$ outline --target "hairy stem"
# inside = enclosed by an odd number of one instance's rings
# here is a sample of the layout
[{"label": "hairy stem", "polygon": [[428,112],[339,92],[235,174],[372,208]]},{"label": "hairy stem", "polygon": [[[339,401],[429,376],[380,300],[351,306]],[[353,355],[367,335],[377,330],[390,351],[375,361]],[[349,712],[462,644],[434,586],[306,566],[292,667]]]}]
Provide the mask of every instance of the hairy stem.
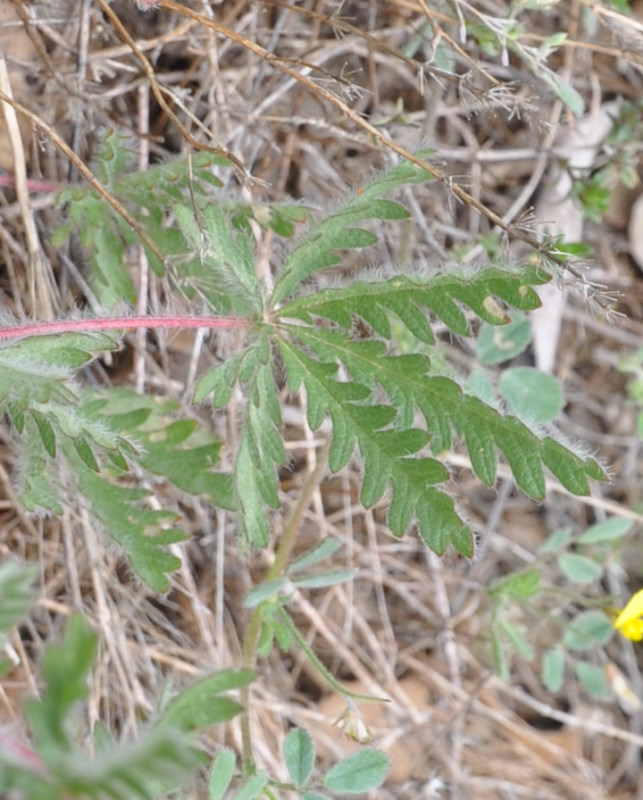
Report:
[{"label": "hairy stem", "polygon": [[212,316],[151,316],[125,316],[39,322],[0,327],[0,340],[7,340],[72,332],[74,333],[145,328],[193,328],[232,329],[248,327],[251,323],[249,319],[240,317]]},{"label": "hairy stem", "polygon": [[[299,527],[315,489],[318,485],[326,468],[328,453],[328,444],[319,455],[315,467],[307,477],[296,505],[286,523],[282,537],[276,550],[274,561],[266,576],[265,581],[275,580],[284,574],[297,538]],[[256,652],[261,633],[261,604],[253,612],[243,643],[243,667],[253,668],[256,662]],[[243,772],[250,775],[254,770],[254,764],[248,712],[249,687],[244,687],[241,691],[241,701],[246,711],[241,718],[243,753]]]}]

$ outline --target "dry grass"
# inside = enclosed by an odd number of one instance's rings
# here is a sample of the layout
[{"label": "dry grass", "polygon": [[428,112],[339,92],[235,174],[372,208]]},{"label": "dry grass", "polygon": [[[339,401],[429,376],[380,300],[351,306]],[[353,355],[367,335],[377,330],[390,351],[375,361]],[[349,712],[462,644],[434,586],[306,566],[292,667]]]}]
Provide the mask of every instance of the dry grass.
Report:
[{"label": "dry grass", "polygon": [[[0,276],[4,309],[18,317],[49,317],[92,302],[84,283],[82,255],[70,248],[54,252],[48,235],[62,213],[54,200],[59,187],[79,177],[50,134],[54,130],[83,164],[90,164],[102,132],[110,128],[129,134],[142,168],[200,145],[231,152],[254,180],[231,171],[223,175],[227,195],[270,202],[292,197],[309,206],[327,208],[397,157],[386,142],[409,151],[433,147],[432,161],[445,178],[404,194],[415,224],[385,234],[378,254],[345,267],[350,273],[375,263],[386,272],[410,265],[437,269],[457,251],[467,261],[484,259],[479,237],[491,231],[493,218],[475,209],[480,203],[510,228],[535,206],[540,219],[561,221],[551,193],[560,175],[561,148],[575,121],[523,57],[487,55],[474,40],[461,41],[458,16],[507,18],[501,0],[432,8],[422,0],[331,2],[186,2],[184,10],[170,1],[144,13],[127,0],[35,3],[0,0],[0,51],[9,67],[0,87],[42,120],[37,126],[20,115],[0,127],[0,165],[13,176],[42,182],[28,195],[7,186],[0,195]],[[345,542],[339,562],[360,569],[354,584],[300,600],[296,621],[318,654],[339,678],[393,702],[363,707],[377,742],[393,753],[393,779],[374,794],[378,799],[640,798],[640,720],[584,695],[571,673],[555,697],[543,690],[538,674],[541,654],[556,641],[560,630],[531,610],[515,608],[513,620],[530,628],[537,654],[533,662],[515,657],[509,684],[494,677],[488,641],[493,612],[486,588],[497,578],[536,562],[538,548],[550,532],[565,525],[578,532],[609,514],[638,517],[643,470],[624,378],[616,369],[623,353],[640,347],[642,278],[628,252],[627,218],[631,197],[602,224],[585,224],[580,235],[596,249],[590,277],[622,293],[620,308],[628,318],[607,325],[573,291],[544,327],[562,326],[554,368],[570,399],[561,426],[574,439],[584,439],[612,469],[613,482],[582,501],[555,490],[540,508],[515,491],[505,475],[495,491],[480,489],[457,452],[450,459],[460,498],[481,539],[477,561],[432,558],[413,537],[395,542],[383,527],[381,509],[365,512],[356,504],[356,475],[349,472],[320,482],[300,529],[301,548],[329,534]],[[80,609],[101,633],[101,654],[92,682],[88,715],[128,737],[154,708],[168,680],[179,686],[198,675],[238,663],[247,616],[241,599],[267,568],[268,554],[240,555],[233,517],[157,485],[154,490],[183,513],[191,541],[179,549],[183,564],[167,597],[152,596],[137,583],[83,508],[70,503],[60,519],[32,519],[22,512],[11,487],[19,465],[10,433],[3,428],[0,480],[0,556],[12,553],[40,566],[41,600],[7,650],[16,666],[0,687],[0,720],[20,721],[19,700],[38,691],[38,659],[74,609]],[[617,98],[636,100],[643,94],[643,28],[607,8],[569,1],[526,14],[522,46],[535,48],[559,30],[570,39],[547,63],[586,99],[591,113]],[[312,730],[326,759],[350,747],[329,725],[342,712],[307,662],[295,654],[271,655],[253,692],[251,719],[258,761],[279,778],[286,778],[278,751],[290,724],[303,724]],[[132,339],[123,365],[110,378],[181,398],[191,377],[185,366],[201,344],[190,335]],[[319,452],[295,402],[285,407],[294,470],[283,480],[283,513],[273,523],[278,532]],[[636,587],[642,557],[637,534],[628,540],[629,575],[614,563],[595,592],[626,596],[628,577]],[[131,265],[140,287],[142,310],[163,311],[165,289],[138,262]],[[608,653],[640,691],[637,652],[616,641]],[[257,236],[258,267],[266,277],[279,265],[279,247],[265,231]],[[497,256],[506,261],[525,256],[525,242],[502,235],[496,237]],[[235,409],[215,422],[218,435],[234,449]],[[214,731],[207,746],[240,745],[237,727]],[[541,563],[546,583],[562,584],[552,561]],[[548,610],[564,619],[566,599],[553,595]],[[587,144],[590,168],[599,165],[602,151]],[[474,202],[462,202],[452,191],[462,186]]]}]

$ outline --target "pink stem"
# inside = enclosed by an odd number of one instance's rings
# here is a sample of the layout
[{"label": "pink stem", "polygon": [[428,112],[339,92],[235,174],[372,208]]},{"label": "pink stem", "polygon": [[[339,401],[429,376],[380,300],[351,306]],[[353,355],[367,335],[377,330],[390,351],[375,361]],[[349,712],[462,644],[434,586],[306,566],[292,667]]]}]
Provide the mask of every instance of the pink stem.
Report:
[{"label": "pink stem", "polygon": [[121,316],[123,317],[93,318],[47,322],[39,322],[0,328],[0,340],[4,340],[72,332],[89,332],[118,329],[150,328],[190,328],[235,329],[248,327],[250,323],[248,319],[240,317],[184,316]]},{"label": "pink stem", "polygon": [[[27,179],[27,187],[29,191],[57,192],[63,188],[63,184],[35,179]],[[15,180],[12,176],[0,174],[0,186],[15,187]]]}]

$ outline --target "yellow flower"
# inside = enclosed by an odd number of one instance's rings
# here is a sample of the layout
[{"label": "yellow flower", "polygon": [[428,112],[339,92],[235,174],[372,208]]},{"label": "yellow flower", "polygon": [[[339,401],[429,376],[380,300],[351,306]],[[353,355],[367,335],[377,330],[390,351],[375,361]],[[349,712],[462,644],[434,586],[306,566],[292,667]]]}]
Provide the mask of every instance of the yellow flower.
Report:
[{"label": "yellow flower", "polygon": [[643,600],[643,590],[639,590],[630,600],[625,607],[620,613],[614,622],[614,627],[625,637],[633,641],[639,641],[643,640]]}]

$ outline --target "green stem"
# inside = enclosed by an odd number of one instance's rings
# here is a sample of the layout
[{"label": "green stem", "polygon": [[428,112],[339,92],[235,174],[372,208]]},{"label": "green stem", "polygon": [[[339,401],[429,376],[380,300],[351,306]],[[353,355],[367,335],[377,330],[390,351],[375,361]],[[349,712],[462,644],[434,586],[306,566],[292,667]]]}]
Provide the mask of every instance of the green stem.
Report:
[{"label": "green stem", "polygon": [[[286,571],[302,520],[310,503],[312,496],[320,481],[326,468],[329,445],[327,444],[319,453],[316,466],[307,477],[297,502],[285,525],[283,534],[276,551],[274,561],[265,578],[266,581],[274,580],[282,576]],[[241,702],[246,710],[241,717],[242,745],[242,770],[245,775],[253,774],[255,770],[248,712],[250,687],[244,687],[241,691]],[[256,663],[258,645],[261,633],[261,604],[253,612],[243,643],[243,668],[253,669]]]},{"label": "green stem", "polygon": [[322,676],[330,686],[334,690],[343,697],[365,702],[389,702],[386,698],[377,697],[353,692],[347,689],[339,682],[334,677],[319,659],[300,632],[285,608],[281,607],[277,612],[279,619],[302,650],[315,668]]}]

